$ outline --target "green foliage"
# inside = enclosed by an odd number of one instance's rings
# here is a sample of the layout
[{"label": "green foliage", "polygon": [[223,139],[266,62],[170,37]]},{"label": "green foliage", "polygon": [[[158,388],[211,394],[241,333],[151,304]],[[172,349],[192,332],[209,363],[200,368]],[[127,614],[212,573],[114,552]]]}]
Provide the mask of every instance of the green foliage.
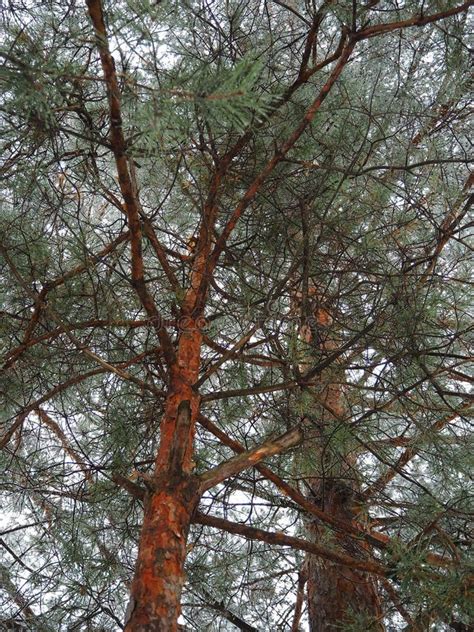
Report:
[{"label": "green foliage", "polygon": [[136,152],[146,151],[151,153],[186,144],[196,119],[204,121],[219,133],[241,132],[251,123],[262,119],[268,112],[273,95],[258,92],[255,88],[264,63],[247,56],[239,60],[231,67],[220,65],[215,66],[209,62],[196,64],[191,63],[185,71],[179,66],[176,74],[172,70],[167,84],[161,85],[159,89],[152,89],[144,102],[137,107],[135,100],[133,104],[136,109],[133,123],[139,130],[139,141],[135,148]]},{"label": "green foliage", "polygon": [[[196,237],[208,234],[212,249],[235,212],[248,202],[228,240],[206,293],[200,375],[201,411],[232,439],[249,448],[298,424],[306,430],[304,444],[266,460],[265,465],[322,508],[326,491],[350,486],[361,513],[355,518],[347,501],[338,517],[370,523],[393,543],[387,551],[373,553],[388,568],[391,584],[408,616],[445,632],[452,618],[467,625],[473,615],[467,592],[472,455],[468,410],[472,273],[468,243],[469,53],[466,41],[471,19],[465,11],[421,28],[397,29],[358,42],[350,60],[300,137],[282,153],[337,65],[329,62],[302,83],[303,71],[333,55],[342,34],[353,28],[351,2],[222,2],[123,0],[103,3],[119,87],[127,163],[140,204],[144,281],[175,347],[184,325],[178,318],[196,266]],[[85,9],[71,2],[12,3],[4,8],[1,75],[2,201],[0,211],[0,298],[2,511],[15,530],[3,523],[1,617],[39,630],[101,632],[121,629],[140,536],[144,505],[116,483],[118,474],[145,488],[143,475],[153,471],[170,378],[157,333],[131,281],[131,252],[126,215],[111,144],[109,103],[95,37]],[[191,526],[182,614],[189,630],[232,630],[231,613],[263,632],[291,629],[302,551],[255,542],[195,524]],[[206,492],[200,510],[261,529],[311,539],[308,515],[253,467]],[[452,9],[453,2],[386,1],[355,4],[357,29]],[[197,425],[194,460],[199,474],[234,455],[229,445]],[[386,629],[404,629],[390,594],[380,591]],[[370,630],[374,620],[351,612],[343,630]],[[339,419],[324,406],[328,386],[339,384]],[[333,529],[320,522],[317,544],[338,549]],[[145,219],[151,225],[163,252],[147,237]],[[345,554],[360,555],[350,539],[341,546]],[[444,556],[450,564],[432,566],[429,555]],[[305,48],[316,16],[317,39]],[[301,325],[310,327],[311,341],[302,341]],[[331,316],[324,326],[317,317],[321,308]],[[42,422],[37,410],[45,411],[54,423]],[[299,627],[308,630],[307,609]],[[246,343],[229,351],[252,331]]]}]

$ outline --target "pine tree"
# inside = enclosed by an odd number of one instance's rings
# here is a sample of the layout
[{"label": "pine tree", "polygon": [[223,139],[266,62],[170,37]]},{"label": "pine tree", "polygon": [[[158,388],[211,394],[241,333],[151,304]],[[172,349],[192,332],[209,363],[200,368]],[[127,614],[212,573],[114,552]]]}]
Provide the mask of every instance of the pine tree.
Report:
[{"label": "pine tree", "polygon": [[467,35],[472,28],[471,1],[234,1],[16,2],[3,6],[2,85],[1,333],[3,422],[0,436],[3,513],[0,538],[1,624],[5,630],[167,632],[175,630],[407,631],[472,629],[472,564],[469,558],[471,503],[470,485],[470,245],[472,176],[469,171],[470,53]]}]

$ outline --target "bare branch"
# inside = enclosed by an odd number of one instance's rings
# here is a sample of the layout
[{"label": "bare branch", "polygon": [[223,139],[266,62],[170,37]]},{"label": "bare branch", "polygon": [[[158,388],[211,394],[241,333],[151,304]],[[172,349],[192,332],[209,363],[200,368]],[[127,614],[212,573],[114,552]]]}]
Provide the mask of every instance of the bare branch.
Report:
[{"label": "bare branch", "polygon": [[193,522],[204,525],[209,526],[242,536],[248,539],[266,542],[273,545],[288,546],[294,549],[306,551],[314,555],[351,568],[386,577],[387,571],[381,564],[367,560],[360,560],[305,540],[287,535],[281,532],[270,532],[229,521],[218,517],[208,515],[201,512],[196,512],[193,518]]},{"label": "bare branch", "polygon": [[303,439],[303,431],[298,427],[296,427],[277,438],[271,439],[248,451],[240,454],[212,469],[206,472],[200,476],[201,484],[201,493],[210,488],[250,467],[253,467],[261,461],[271,456],[284,452],[300,443]]}]

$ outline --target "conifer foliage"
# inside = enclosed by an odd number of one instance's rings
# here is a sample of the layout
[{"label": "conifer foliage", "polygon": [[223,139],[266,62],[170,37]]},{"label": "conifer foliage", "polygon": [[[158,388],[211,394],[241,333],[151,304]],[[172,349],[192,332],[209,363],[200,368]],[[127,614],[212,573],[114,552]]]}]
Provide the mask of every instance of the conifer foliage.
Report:
[{"label": "conifer foliage", "polygon": [[1,82],[0,345],[2,372],[0,571],[0,628],[13,631],[158,632],[220,630],[326,632],[472,630],[472,563],[469,558],[472,499],[470,480],[469,312],[472,181],[469,152],[470,75],[468,34],[472,29],[471,0],[160,0],[10,1],[2,4]]}]

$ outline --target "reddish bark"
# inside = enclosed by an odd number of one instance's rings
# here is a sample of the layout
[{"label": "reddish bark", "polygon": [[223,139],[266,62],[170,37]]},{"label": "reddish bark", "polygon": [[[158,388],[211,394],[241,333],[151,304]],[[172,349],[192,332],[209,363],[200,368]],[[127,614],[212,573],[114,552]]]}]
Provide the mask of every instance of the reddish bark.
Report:
[{"label": "reddish bark", "polygon": [[180,603],[182,587],[185,579],[183,567],[186,554],[186,543],[191,517],[199,498],[197,491],[198,483],[193,475],[182,475],[171,479],[165,474],[155,479],[156,491],[152,492],[146,504],[135,576],[129,608],[129,617],[125,627],[125,632],[173,632],[178,629],[177,622],[180,612]]},{"label": "reddish bark", "polygon": [[[150,477],[135,575],[131,591],[131,599],[125,628],[127,632],[171,632],[177,629],[181,592],[184,581],[184,563],[186,552],[186,541],[192,514],[199,499],[198,482],[191,473],[193,466],[192,455],[195,419],[198,413],[199,397],[194,387],[198,379],[202,337],[199,325],[208,284],[204,275],[211,242],[210,223],[203,222],[189,289],[184,300],[180,320],[181,328],[177,352],[176,352],[145,281],[141,241],[142,237],[139,199],[133,172],[129,168],[126,152],[126,142],[122,126],[121,101],[114,61],[110,52],[101,0],[86,0],[89,14],[95,30],[108,99],[110,119],[110,138],[130,233],[132,267],[131,272],[132,284],[144,308],[154,325],[169,372],[169,384],[165,405],[165,411],[160,428],[160,440],[154,476]],[[145,229],[172,285],[177,286],[164,252],[149,224],[145,223]],[[197,290],[204,287],[198,301]]]},{"label": "reddish bark", "polygon": [[199,370],[202,335],[195,321],[189,317],[187,324],[188,328],[181,333],[175,363],[170,368],[170,384],[163,418],[161,422],[160,444],[155,465],[155,474],[149,481],[151,489],[145,504],[145,511],[134,581],[132,585],[129,618],[125,628],[125,632],[172,632],[177,629],[177,622],[180,612],[181,591],[184,581],[184,565],[186,554],[186,543],[192,515],[199,500],[199,480],[192,473],[192,449],[195,422],[199,406],[199,398],[193,387],[197,380]]},{"label": "reddish bark", "polygon": [[[334,56],[321,62],[320,69],[332,60],[337,61],[326,82],[299,124],[254,179],[231,215],[214,246],[213,235],[218,209],[219,188],[233,157],[245,146],[254,131],[244,134],[235,145],[219,162],[211,180],[196,245],[190,285],[182,305],[181,319],[188,319],[181,333],[176,351],[146,284],[141,244],[143,219],[137,191],[127,155],[127,144],[122,126],[120,91],[113,59],[109,49],[101,0],[85,0],[94,26],[108,98],[110,119],[110,139],[129,228],[132,264],[131,281],[144,309],[154,325],[169,372],[169,381],[164,414],[160,429],[160,442],[154,475],[150,478],[131,600],[125,632],[172,632],[177,629],[189,524],[199,499],[199,481],[192,473],[193,465],[192,456],[195,421],[199,412],[199,396],[197,392],[202,335],[199,327],[212,274],[234,228],[274,169],[293,147],[313,120],[322,103],[348,62],[357,41],[409,26],[422,25],[465,10],[470,2],[446,12],[387,25],[377,25],[349,35],[345,30]],[[327,549],[314,543],[308,546],[314,552],[325,550],[331,561],[310,560],[309,572],[310,616],[313,630],[330,630],[340,626],[351,611],[367,611],[376,618],[379,613],[377,592],[371,577],[364,570],[376,568],[366,545],[354,543],[353,539],[338,533],[333,541],[343,552],[358,546],[355,556],[335,552],[329,556]],[[340,478],[334,478],[312,485],[314,501],[337,520],[356,523],[357,517],[352,502],[353,483],[341,488]],[[318,26],[315,20],[309,33],[298,78],[276,105],[284,101],[319,68],[307,68]],[[150,223],[145,218],[144,229],[173,289],[180,290],[179,284],[166,257],[166,250],[158,241]],[[326,410],[337,410],[340,398],[337,389],[329,386],[324,401]],[[319,538],[319,523],[313,522],[310,529]],[[353,567],[340,566],[341,560],[352,559]],[[34,330],[34,321],[23,343],[27,343]],[[117,373],[117,369],[100,360],[103,366]],[[272,533],[273,542],[279,543],[282,537]],[[265,537],[262,531],[253,529],[254,536]],[[132,376],[119,373],[125,379],[133,380]]]}]

